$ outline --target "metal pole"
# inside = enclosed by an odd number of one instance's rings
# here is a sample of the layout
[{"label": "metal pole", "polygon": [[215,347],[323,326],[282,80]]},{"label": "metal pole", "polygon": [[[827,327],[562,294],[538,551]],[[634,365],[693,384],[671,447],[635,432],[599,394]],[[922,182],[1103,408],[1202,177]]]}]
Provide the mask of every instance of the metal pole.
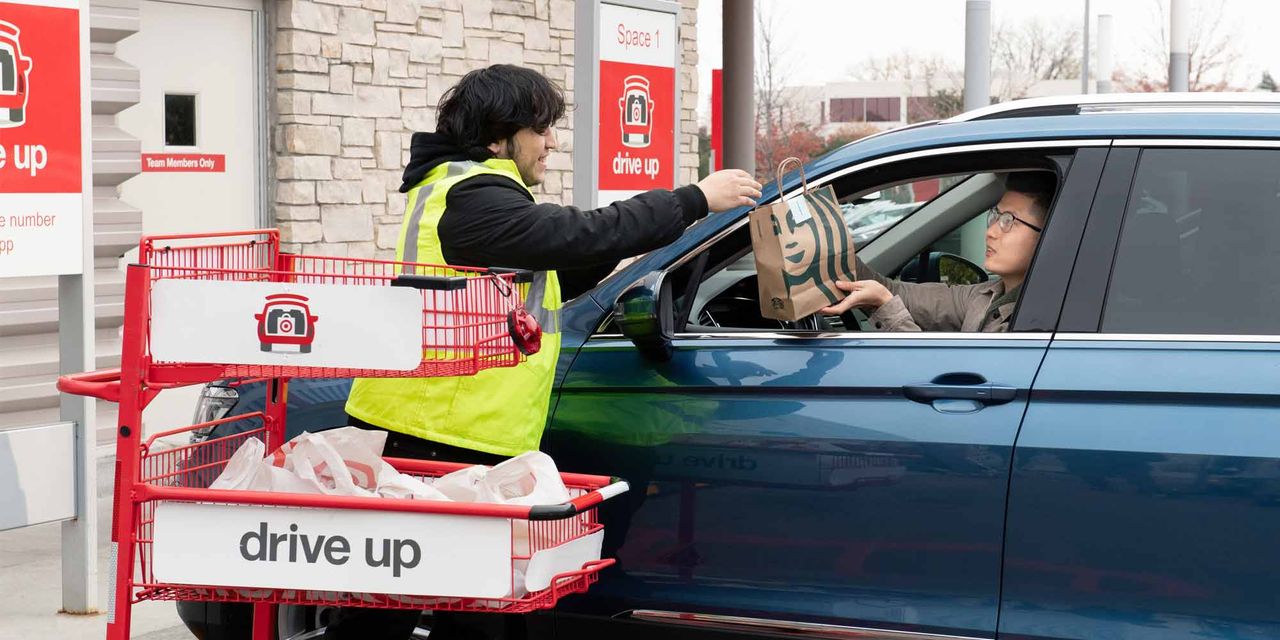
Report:
[{"label": "metal pole", "polygon": [[990,0],[966,0],[964,83],[964,109],[968,111],[990,105]]},{"label": "metal pole", "polygon": [[1083,44],[1081,78],[1082,88],[1081,93],[1086,94],[1090,93],[1089,88],[1090,35],[1090,0],[1084,0]]},{"label": "metal pole", "polygon": [[1097,93],[1108,93],[1112,92],[1111,79],[1114,69],[1113,46],[1113,31],[1112,16],[1108,14],[1102,14],[1098,16],[1097,35],[1098,64],[1096,74],[1097,78],[1096,89]]},{"label": "metal pole", "polygon": [[[79,2],[81,119],[82,150],[81,155],[82,221],[80,249],[83,262],[80,274],[58,276],[59,346],[59,375],[95,370],[95,264],[92,183],[92,117],[90,105],[89,2]],[[61,534],[62,610],[70,613],[85,614],[98,612],[97,480],[95,400],[89,397],[60,394],[60,420],[75,423],[76,478],[75,483],[76,518],[63,522]]]},{"label": "metal pole", "polygon": [[[990,0],[967,0],[966,7],[963,105],[965,110],[969,111],[989,105],[991,99],[990,76],[990,57],[991,5]],[[963,255],[983,255],[986,243],[986,230],[985,217],[980,216],[961,227],[961,250]]]},{"label": "metal pole", "polygon": [[597,79],[599,52],[598,18],[599,2],[575,2],[574,77],[575,99],[581,107],[573,110],[573,205],[583,209],[595,209],[598,205],[598,189],[596,160],[598,156],[598,107],[591,106],[591,102],[598,94],[596,85]]},{"label": "metal pole", "polygon": [[755,131],[754,74],[754,36],[755,20],[754,0],[724,0],[722,7],[723,29],[722,33],[723,51],[722,93],[724,134],[722,139],[725,168],[738,168],[755,175]]},{"label": "metal pole", "polygon": [[1170,7],[1170,47],[1169,70],[1169,92],[1184,92],[1189,91],[1189,54],[1190,0],[1171,0]]}]

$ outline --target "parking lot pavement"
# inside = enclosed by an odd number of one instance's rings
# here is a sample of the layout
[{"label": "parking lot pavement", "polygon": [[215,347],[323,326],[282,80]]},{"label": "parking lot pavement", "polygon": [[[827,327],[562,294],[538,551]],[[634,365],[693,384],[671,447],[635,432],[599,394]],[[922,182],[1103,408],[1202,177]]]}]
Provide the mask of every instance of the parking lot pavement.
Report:
[{"label": "parking lot pavement", "polygon": [[[105,637],[107,596],[109,581],[109,540],[111,517],[112,457],[101,458],[97,469],[98,489],[98,578],[100,614],[87,616],[59,614],[61,603],[61,523],[54,523],[0,532],[0,638],[26,638],[34,640],[101,640]],[[137,640],[188,640],[192,637],[182,624],[171,602],[155,602],[133,606],[132,637]]]}]

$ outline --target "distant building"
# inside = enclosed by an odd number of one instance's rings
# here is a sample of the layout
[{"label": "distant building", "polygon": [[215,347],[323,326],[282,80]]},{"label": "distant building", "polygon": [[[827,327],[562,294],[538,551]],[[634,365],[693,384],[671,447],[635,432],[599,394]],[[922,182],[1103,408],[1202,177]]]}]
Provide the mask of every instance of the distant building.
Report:
[{"label": "distant building", "polygon": [[[783,97],[794,106],[791,117],[797,117],[807,123],[823,136],[829,136],[844,128],[869,125],[881,129],[890,129],[913,123],[937,118],[937,94],[947,91],[960,100],[963,82],[943,78],[934,80],[931,86],[920,80],[831,82],[823,85],[786,87]],[[1033,82],[1022,97],[1077,94],[1080,89],[1080,79],[1063,79]],[[992,77],[993,93],[999,96],[1003,91],[1000,78]],[[994,96],[991,102],[999,102]]]}]

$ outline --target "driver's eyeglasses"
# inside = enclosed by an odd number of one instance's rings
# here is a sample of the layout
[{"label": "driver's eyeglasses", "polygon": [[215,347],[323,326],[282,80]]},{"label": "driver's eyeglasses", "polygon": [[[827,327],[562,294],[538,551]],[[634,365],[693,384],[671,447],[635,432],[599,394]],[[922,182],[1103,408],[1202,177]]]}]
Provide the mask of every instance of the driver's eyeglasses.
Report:
[{"label": "driver's eyeglasses", "polygon": [[994,207],[988,211],[987,222],[988,227],[998,224],[1002,232],[1007,233],[1011,231],[1015,221],[1025,225],[1037,232],[1042,232],[1042,227],[1030,223],[1020,218],[1009,212],[1002,212]]}]

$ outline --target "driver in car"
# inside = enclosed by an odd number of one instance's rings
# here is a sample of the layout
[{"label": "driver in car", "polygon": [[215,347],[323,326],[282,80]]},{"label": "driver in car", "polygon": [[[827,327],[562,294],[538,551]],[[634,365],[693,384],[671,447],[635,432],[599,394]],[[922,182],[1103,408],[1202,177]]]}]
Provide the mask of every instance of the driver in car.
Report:
[{"label": "driver in car", "polygon": [[979,284],[950,286],[942,283],[909,283],[886,278],[858,260],[858,273],[871,277],[853,282],[839,281],[835,285],[848,295],[841,302],[823,309],[823,314],[838,315],[856,307],[869,312],[869,321],[876,330],[894,332],[923,331],[1002,332],[1006,331],[1042,233],[1054,192],[1055,179],[1052,173],[1045,171],[1012,172],[1006,179],[1006,191],[998,203],[988,212],[984,268],[1000,278]]}]

